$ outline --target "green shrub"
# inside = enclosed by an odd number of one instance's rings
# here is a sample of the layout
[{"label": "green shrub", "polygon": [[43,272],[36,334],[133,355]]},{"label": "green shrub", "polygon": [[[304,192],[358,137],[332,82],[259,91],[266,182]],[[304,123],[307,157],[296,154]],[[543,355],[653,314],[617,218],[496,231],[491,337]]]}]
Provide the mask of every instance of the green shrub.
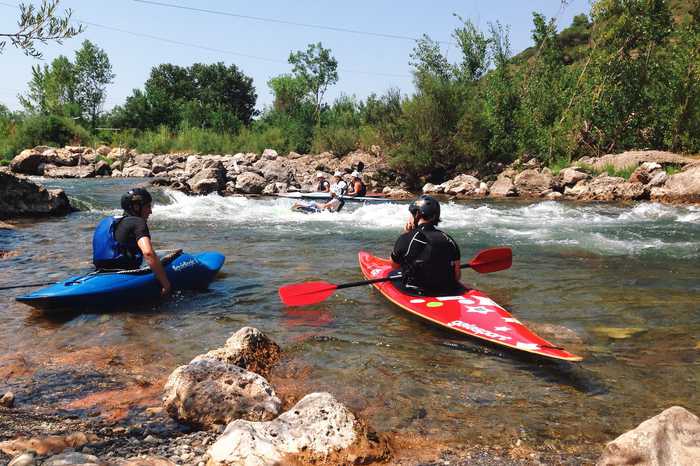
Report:
[{"label": "green shrub", "polygon": [[329,127],[327,128],[318,128],[315,133],[312,148],[312,152],[319,153],[326,151],[330,151],[337,156],[343,156],[356,149],[358,145],[359,134],[358,129],[351,127]]},{"label": "green shrub", "polygon": [[558,175],[562,169],[569,167],[571,164],[571,158],[563,157],[561,158],[557,158],[552,160],[548,166],[552,172],[553,175]]},{"label": "green shrub", "polygon": [[682,171],[683,169],[683,165],[675,164],[671,164],[663,166],[663,168],[668,175],[670,176],[678,173]]},{"label": "green shrub", "polygon": [[136,145],[137,150],[142,153],[158,153],[162,154],[171,152],[174,144],[174,139],[169,129],[165,126],[160,126],[158,131],[145,131],[137,138]]}]

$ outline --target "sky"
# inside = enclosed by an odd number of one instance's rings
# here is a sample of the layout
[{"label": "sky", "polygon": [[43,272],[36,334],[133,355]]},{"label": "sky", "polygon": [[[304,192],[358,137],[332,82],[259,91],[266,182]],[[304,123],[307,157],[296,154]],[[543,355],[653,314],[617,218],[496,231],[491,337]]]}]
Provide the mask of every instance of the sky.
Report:
[{"label": "sky", "polygon": [[[339,82],[327,92],[326,102],[344,94],[365,98],[372,93],[381,94],[391,88],[397,88],[407,95],[414,91],[409,56],[417,38],[424,34],[440,42],[450,61],[458,56],[450,33],[461,24],[453,13],[471,20],[484,31],[495,20],[509,26],[512,52],[517,53],[531,45],[532,12],[537,11],[556,19],[560,29],[569,25],[575,15],[590,12],[590,0],[533,0],[449,0],[419,1],[359,0],[339,2],[304,0],[287,1],[275,0],[248,2],[217,0],[61,0],[59,7],[72,9],[74,22],[86,22],[86,32],[61,44],[40,45],[43,61],[28,57],[8,43],[0,59],[0,102],[13,110],[21,109],[16,95],[25,92],[33,64],[48,63],[62,53],[71,59],[83,40],[88,39],[107,52],[116,78],[107,90],[106,110],[123,103],[135,88],[143,88],[152,67],[166,62],[188,67],[194,63],[216,63],[234,64],[252,79],[258,95],[257,108],[262,109],[272,103],[272,96],[267,85],[269,78],[292,71],[287,59],[291,51],[304,50],[308,44],[319,42],[331,50],[338,62]],[[18,0],[0,0],[0,33],[16,32],[19,13]],[[210,10],[227,14],[195,11],[191,8]],[[172,8],[165,4],[186,7]]]}]

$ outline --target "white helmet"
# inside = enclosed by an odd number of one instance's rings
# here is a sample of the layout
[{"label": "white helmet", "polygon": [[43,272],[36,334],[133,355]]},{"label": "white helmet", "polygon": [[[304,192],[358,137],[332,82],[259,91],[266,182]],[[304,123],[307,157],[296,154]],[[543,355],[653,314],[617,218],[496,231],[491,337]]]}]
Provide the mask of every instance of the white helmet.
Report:
[{"label": "white helmet", "polygon": [[352,172],[351,176],[354,178],[361,178],[361,175],[359,171],[356,170]]},{"label": "white helmet", "polygon": [[334,176],[338,177],[342,177],[343,176],[343,172],[342,172],[338,170],[339,171],[335,171]]},{"label": "white helmet", "polygon": [[325,178],[326,175],[322,172],[320,172],[320,171],[316,173],[316,178]]}]

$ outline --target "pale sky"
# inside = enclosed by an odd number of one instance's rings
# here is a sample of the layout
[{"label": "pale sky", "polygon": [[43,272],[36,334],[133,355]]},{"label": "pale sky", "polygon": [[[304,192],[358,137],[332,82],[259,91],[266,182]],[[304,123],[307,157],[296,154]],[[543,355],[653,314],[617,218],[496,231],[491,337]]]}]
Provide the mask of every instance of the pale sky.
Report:
[{"label": "pale sky", "polygon": [[[556,17],[560,28],[568,26],[576,14],[589,13],[589,0],[568,0],[564,5],[558,0],[519,1],[515,0],[436,0],[432,2],[414,0],[394,1],[385,0],[341,2],[303,0],[242,2],[219,0],[152,0],[157,3],[217,11],[226,15],[164,6],[136,0],[61,0],[60,7],[73,9],[73,19],[87,23],[87,32],[60,45],[41,46],[46,64],[62,53],[72,59],[82,40],[89,39],[107,52],[116,75],[114,83],[109,86],[105,109],[121,104],[134,88],[142,88],[153,66],[166,62],[188,67],[195,62],[236,64],[244,73],[252,78],[258,97],[257,107],[261,109],[273,100],[266,83],[271,77],[292,71],[287,59],[289,52],[304,49],[309,43],[321,41],[339,61],[339,81],[327,94],[327,102],[344,93],[364,98],[373,92],[380,94],[395,86],[405,94],[414,90],[408,58],[415,42],[411,41],[424,33],[441,42],[448,57],[457,53],[449,35],[459,24],[453,13],[472,20],[476,25],[485,30],[488,23],[498,20],[511,28],[512,49],[515,54],[531,45],[532,12],[536,10],[550,17]],[[0,102],[12,109],[20,109],[16,94],[25,92],[33,64],[39,63],[8,44],[0,59]],[[0,33],[15,32],[19,13],[17,0],[0,0]]]}]

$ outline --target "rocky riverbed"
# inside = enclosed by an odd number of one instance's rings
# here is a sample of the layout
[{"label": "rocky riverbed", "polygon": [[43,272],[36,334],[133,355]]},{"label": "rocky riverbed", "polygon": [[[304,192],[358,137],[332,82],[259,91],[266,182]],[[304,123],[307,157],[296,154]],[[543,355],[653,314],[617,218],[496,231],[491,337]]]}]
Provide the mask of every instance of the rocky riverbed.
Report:
[{"label": "rocky riverbed", "polygon": [[517,161],[494,174],[485,175],[480,179],[478,173],[461,173],[440,184],[425,183],[421,186],[408,186],[400,173],[391,168],[378,146],[371,152],[356,151],[344,157],[337,157],[330,153],[304,155],[293,153],[282,155],[269,148],[261,154],[241,153],[233,155],[164,154],[141,154],[132,150],[102,146],[96,149],[75,146],[62,148],[40,147],[25,150],[12,160],[10,167],[13,172],[55,178],[80,178],[100,176],[125,177],[151,177],[155,185],[166,186],[191,194],[206,194],[217,192],[221,194],[270,195],[293,191],[313,191],[318,171],[328,175],[339,170],[348,175],[360,161],[364,164],[363,178],[370,191],[379,192],[388,197],[401,199],[414,196],[416,191],[460,199],[518,197],[528,199],[537,198],[554,200],[565,199],[584,201],[630,201],[647,200],[676,203],[700,203],[700,159],[666,152],[654,151],[634,151],[592,158],[586,157],[555,173],[534,159]]}]

